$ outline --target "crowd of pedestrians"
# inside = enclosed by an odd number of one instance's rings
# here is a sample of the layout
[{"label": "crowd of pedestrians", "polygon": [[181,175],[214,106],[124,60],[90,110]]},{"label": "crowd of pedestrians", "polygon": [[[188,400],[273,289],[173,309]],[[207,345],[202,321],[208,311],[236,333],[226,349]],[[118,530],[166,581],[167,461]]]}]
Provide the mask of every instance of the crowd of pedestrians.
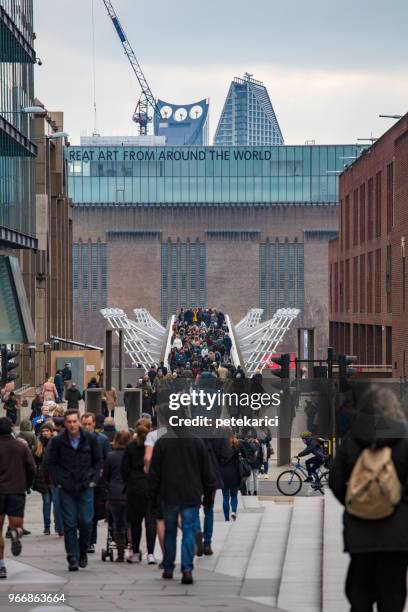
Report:
[{"label": "crowd of pedestrians", "polygon": [[[12,449],[18,450],[16,460],[25,463],[18,469],[26,474],[15,491],[7,489],[12,478],[4,457],[0,457],[0,502],[3,496],[3,519],[8,516],[13,555],[21,552],[25,495],[32,489],[42,496],[43,536],[50,536],[54,530],[57,536],[64,539],[68,570],[73,571],[87,567],[89,554],[94,554],[99,520],[107,520],[117,562],[142,563],[141,541],[144,526],[148,565],[157,564],[155,556],[156,540],[162,553],[161,564],[163,579],[172,579],[174,570],[178,526],[182,532],[182,552],[181,567],[183,584],[192,584],[194,555],[213,555],[214,504],[217,490],[222,490],[225,521],[237,520],[238,492],[257,495],[257,473],[267,464],[271,449],[271,434],[269,430],[249,430],[239,438],[229,429],[221,438],[201,440],[187,431],[180,437],[167,436],[168,404],[157,405],[152,399],[160,380],[169,380],[167,369],[162,362],[159,367],[152,367],[137,384],[143,391],[143,415],[132,428],[117,430],[114,418],[114,407],[109,408],[106,416],[86,412],[81,415],[78,409],[82,397],[71,376],[61,374],[64,402],[60,401],[58,378],[49,378],[32,401],[30,418],[22,419],[19,429],[6,413],[11,408],[6,399],[15,397],[12,391],[5,400],[6,417],[1,420],[5,438]],[[202,374],[209,363],[205,354],[194,361]],[[228,352],[224,352],[217,367],[229,367]],[[3,557],[0,564],[2,578],[7,575]],[[116,393],[111,395],[114,406],[117,401]],[[200,505],[203,510],[203,525],[200,520]],[[244,461],[247,467],[246,471],[241,468]],[[202,334],[203,340],[210,340]]]},{"label": "crowd of pedestrians", "polygon": [[[174,379],[189,379],[243,377],[245,372],[232,368],[225,315],[214,310],[189,309],[180,312],[174,325],[169,363],[151,367],[135,385],[142,390],[142,415],[132,427],[118,429],[114,418],[118,397],[115,390],[104,394],[103,414],[79,413],[82,395],[75,385],[68,365],[45,383],[31,403],[31,415],[16,425],[21,407],[12,388],[3,393],[4,416],[0,418],[0,578],[6,578],[4,527],[7,521],[12,554],[18,556],[22,550],[26,493],[35,490],[42,496],[43,534],[49,537],[53,531],[64,541],[69,572],[85,568],[97,542],[99,520],[108,523],[108,545],[115,550],[117,563],[139,564],[143,562],[141,542],[144,533],[146,545],[146,563],[161,567],[163,581],[174,577],[178,530],[181,530],[181,580],[183,584],[193,584],[194,556],[213,555],[214,511],[217,490],[221,491],[224,521],[239,520],[238,495],[257,495],[260,475],[267,477],[270,457],[273,452],[271,431],[265,427],[244,430],[226,429],[216,438],[199,438],[191,429],[179,427],[176,436],[169,425],[170,406],[157,391],[164,387],[174,389]],[[346,583],[346,593],[354,612],[371,610],[375,602],[380,612],[402,612],[405,604],[408,561],[408,500],[406,489],[408,478],[408,445],[406,417],[395,394],[386,388],[369,388],[354,408],[344,405],[342,423],[346,422],[330,472],[329,485],[337,499],[344,505],[344,549],[351,556]],[[316,437],[317,407],[309,401],[305,411],[309,431],[301,435],[306,447],[298,456],[310,456],[306,463],[310,482],[323,459]],[[89,384],[99,386],[101,380],[93,379]]]}]

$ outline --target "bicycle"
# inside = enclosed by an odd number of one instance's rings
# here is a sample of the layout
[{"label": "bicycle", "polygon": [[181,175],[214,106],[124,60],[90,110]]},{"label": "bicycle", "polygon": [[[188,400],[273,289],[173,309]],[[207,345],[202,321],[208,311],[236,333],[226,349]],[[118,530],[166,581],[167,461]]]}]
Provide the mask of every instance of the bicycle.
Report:
[{"label": "bicycle", "polygon": [[[284,471],[277,477],[277,487],[280,493],[285,496],[294,496],[299,493],[308,475],[306,467],[301,463],[299,458],[295,457],[297,463],[293,463],[293,469]],[[328,482],[329,470],[327,467],[327,462],[326,462],[316,470],[316,480],[311,483],[312,489],[317,490],[324,496],[323,484]]]}]

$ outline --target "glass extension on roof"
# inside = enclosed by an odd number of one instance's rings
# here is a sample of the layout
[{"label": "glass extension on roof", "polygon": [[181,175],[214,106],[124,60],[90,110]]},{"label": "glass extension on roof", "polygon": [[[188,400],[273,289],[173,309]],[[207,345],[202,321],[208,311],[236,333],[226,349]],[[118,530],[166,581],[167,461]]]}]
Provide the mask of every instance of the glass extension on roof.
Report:
[{"label": "glass extension on roof", "polygon": [[344,159],[360,155],[362,147],[354,145],[307,145],[302,146],[249,147],[84,147],[76,146],[70,147],[67,152],[69,164],[69,194],[75,203],[101,204],[108,203],[162,203],[166,204],[183,203],[295,203],[299,202],[338,203],[338,172],[344,168]]}]

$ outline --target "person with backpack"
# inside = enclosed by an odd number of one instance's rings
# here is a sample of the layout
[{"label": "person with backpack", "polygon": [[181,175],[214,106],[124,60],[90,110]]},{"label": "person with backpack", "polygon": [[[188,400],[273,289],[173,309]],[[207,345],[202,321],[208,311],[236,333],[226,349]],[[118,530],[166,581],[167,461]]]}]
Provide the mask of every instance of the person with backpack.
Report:
[{"label": "person with backpack", "polygon": [[329,485],[335,496],[345,508],[343,521],[344,549],[351,557],[346,581],[345,590],[353,612],[370,611],[376,602],[378,612],[403,612],[406,596],[406,578],[408,563],[408,445],[406,420],[396,396],[391,390],[378,386],[369,388],[362,397],[351,429],[339,448],[330,472]]},{"label": "person with backpack", "polygon": [[309,431],[301,433],[301,439],[306,446],[304,450],[298,453],[297,458],[300,458],[312,454],[313,456],[305,462],[308,476],[304,481],[313,483],[318,481],[317,471],[321,465],[325,463],[327,456],[323,447],[319,440]]},{"label": "person with backpack", "polygon": [[238,491],[241,484],[242,478],[240,467],[240,458],[244,453],[241,443],[230,428],[226,428],[226,444],[223,446],[220,458],[220,469],[223,486],[222,492],[223,496],[223,509],[225,521],[230,521],[230,517],[234,522],[237,518],[238,498]]},{"label": "person with backpack", "polygon": [[259,472],[262,466],[263,461],[262,458],[262,451],[260,443],[258,440],[254,431],[249,431],[243,442],[243,447],[246,458],[250,466],[251,471],[246,481],[247,493],[249,495],[257,496],[258,491],[258,480]]}]

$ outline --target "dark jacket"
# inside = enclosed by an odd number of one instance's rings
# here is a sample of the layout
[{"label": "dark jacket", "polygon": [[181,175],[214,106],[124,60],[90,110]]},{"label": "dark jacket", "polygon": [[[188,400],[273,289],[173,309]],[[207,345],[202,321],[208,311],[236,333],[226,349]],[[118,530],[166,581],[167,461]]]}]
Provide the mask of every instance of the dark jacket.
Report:
[{"label": "dark jacket", "polygon": [[56,374],[54,378],[54,383],[59,393],[60,393],[63,391],[64,387],[64,380],[62,375],[60,374]]},{"label": "dark jacket", "polygon": [[37,439],[32,427],[31,421],[28,419],[23,419],[20,424],[20,432],[17,437],[24,439],[27,443],[33,454],[37,446]]},{"label": "dark jacket", "polygon": [[298,453],[298,457],[303,457],[312,454],[318,459],[323,462],[325,461],[327,457],[322,446],[318,440],[317,441],[314,437],[310,437],[306,439],[306,445],[305,449]]},{"label": "dark jacket", "polygon": [[68,367],[64,367],[64,368],[62,371],[62,376],[64,381],[68,381],[72,379],[72,372],[70,368]]},{"label": "dark jacket", "polygon": [[122,478],[121,467],[125,449],[113,449],[108,455],[103,468],[103,479],[107,485],[108,491],[108,498],[110,502],[126,502],[126,495],[124,491],[125,485]]},{"label": "dark jacket", "polygon": [[262,457],[262,451],[260,443],[254,439],[247,439],[242,441],[242,448],[245,455],[252,469],[257,470],[261,468],[263,462]]},{"label": "dark jacket", "polygon": [[43,401],[37,402],[33,401],[31,405],[31,411],[30,418],[31,422],[35,417],[41,416],[42,411]]},{"label": "dark jacket", "polygon": [[406,427],[401,423],[385,423],[389,433],[379,434],[391,437],[374,437],[372,429],[372,418],[367,415],[359,414],[354,423],[350,434],[343,441],[337,453],[332,469],[330,470],[329,485],[337,499],[344,505],[347,488],[347,484],[353,468],[362,450],[370,445],[379,448],[386,446],[391,447],[393,461],[399,478],[402,484],[402,500],[390,517],[378,520],[368,520],[357,518],[345,511],[343,517],[344,550],[350,553],[361,553],[383,551],[403,551],[408,552],[408,503],[407,486],[408,478],[408,443]]},{"label": "dark jacket", "polygon": [[158,496],[166,504],[176,505],[183,507],[200,506],[204,490],[209,491],[216,489],[215,477],[211,467],[208,452],[205,444],[201,439],[189,436],[186,430],[184,438],[173,438],[166,435],[158,439],[155,445],[148,477],[149,493],[153,508],[157,503]]},{"label": "dark jacket", "polygon": [[139,445],[134,439],[126,448],[124,452],[121,468],[122,479],[126,487],[126,492],[129,500],[135,497],[147,497],[147,476],[144,471],[144,461],[145,445]]},{"label": "dark jacket", "polygon": [[103,433],[98,432],[94,432],[97,438],[100,448],[102,457],[102,461],[106,461],[108,454],[112,451],[111,447],[110,442],[107,436]]},{"label": "dark jacket", "polygon": [[24,494],[31,487],[35,474],[35,464],[33,456],[27,444],[21,441],[16,440],[13,435],[4,435],[0,437],[0,494],[8,494],[19,495]]},{"label": "dark jacket", "polygon": [[116,429],[114,425],[105,425],[103,431],[104,436],[108,439],[109,443],[112,444],[114,438],[116,433]]},{"label": "dark jacket", "polygon": [[241,451],[244,456],[245,453],[241,447],[235,447],[230,445],[226,439],[222,449],[221,462],[221,474],[225,488],[238,489],[241,483],[241,477],[239,469],[239,455]]},{"label": "dark jacket", "polygon": [[96,435],[80,429],[80,441],[76,450],[71,445],[70,438],[67,430],[64,430],[48,444],[45,460],[50,476],[51,482],[56,486],[63,488],[66,492],[74,495],[80,493],[88,488],[90,484],[97,482],[101,468],[101,450]]},{"label": "dark jacket", "polygon": [[73,387],[66,389],[65,396],[68,404],[67,407],[69,409],[74,409],[79,407],[79,402],[82,398],[82,396],[78,388],[71,388]]},{"label": "dark jacket", "polygon": [[45,457],[46,449],[52,438],[47,439],[40,435],[39,440],[43,447],[43,453],[39,456],[35,455],[36,470],[36,474],[32,485],[32,489],[42,494],[48,493],[50,485],[48,472],[45,468],[44,457]]},{"label": "dark jacket", "polygon": [[209,456],[210,464],[212,470],[215,478],[215,489],[220,489],[224,488],[224,485],[221,473],[221,463],[223,452],[224,445],[227,441],[225,439],[215,438],[203,438],[207,448]]}]

